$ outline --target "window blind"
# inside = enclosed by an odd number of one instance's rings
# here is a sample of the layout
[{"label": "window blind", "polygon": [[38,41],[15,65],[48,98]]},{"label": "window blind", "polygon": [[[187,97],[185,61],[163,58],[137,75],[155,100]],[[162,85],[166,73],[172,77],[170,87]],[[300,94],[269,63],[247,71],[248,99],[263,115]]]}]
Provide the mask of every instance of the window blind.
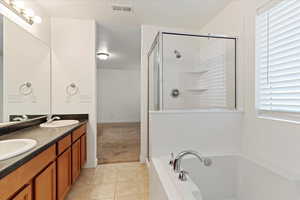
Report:
[{"label": "window blind", "polygon": [[269,111],[290,112],[300,112],[300,0],[283,0],[267,10],[259,14],[256,21],[256,48],[257,70],[258,80],[257,78],[258,94],[258,99],[257,106],[259,110]]}]

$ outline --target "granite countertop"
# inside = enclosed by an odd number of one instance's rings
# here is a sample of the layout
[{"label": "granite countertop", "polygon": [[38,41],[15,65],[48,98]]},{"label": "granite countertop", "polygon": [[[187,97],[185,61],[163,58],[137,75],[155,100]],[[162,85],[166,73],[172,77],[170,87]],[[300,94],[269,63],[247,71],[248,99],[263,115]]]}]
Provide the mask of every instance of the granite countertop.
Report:
[{"label": "granite countertop", "polygon": [[0,161],[0,179],[4,177],[21,166],[46,149],[67,135],[75,129],[81,126],[87,122],[87,120],[83,120],[78,124],[64,127],[56,128],[43,128],[36,126],[20,130],[6,135],[0,136],[0,140],[15,139],[33,139],[37,141],[37,145],[34,148],[27,152],[15,157],[6,160]]}]

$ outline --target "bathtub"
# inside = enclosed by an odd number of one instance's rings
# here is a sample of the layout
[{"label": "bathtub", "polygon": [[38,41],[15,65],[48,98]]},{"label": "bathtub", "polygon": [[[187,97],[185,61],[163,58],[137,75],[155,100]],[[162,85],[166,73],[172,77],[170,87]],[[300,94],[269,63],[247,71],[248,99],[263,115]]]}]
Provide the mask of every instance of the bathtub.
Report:
[{"label": "bathtub", "polygon": [[168,157],[162,157],[152,158],[150,162],[149,172],[150,176],[150,200],[272,200],[299,199],[300,183],[300,176],[293,174],[288,174],[277,169],[273,169],[259,164],[239,155],[213,155],[215,156],[208,156],[212,159],[213,163],[210,167],[206,167],[195,158],[185,158],[182,162],[182,169],[189,171],[188,180],[184,182],[178,180],[178,174],[174,173],[171,167],[168,163],[169,161]]}]

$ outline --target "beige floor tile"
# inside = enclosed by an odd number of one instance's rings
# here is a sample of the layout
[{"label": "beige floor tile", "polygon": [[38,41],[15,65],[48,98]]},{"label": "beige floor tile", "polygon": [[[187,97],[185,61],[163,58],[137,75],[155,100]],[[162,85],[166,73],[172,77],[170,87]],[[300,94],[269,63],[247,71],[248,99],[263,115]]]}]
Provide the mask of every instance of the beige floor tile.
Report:
[{"label": "beige floor tile", "polygon": [[114,166],[102,166],[97,168],[97,172],[94,177],[93,184],[98,184],[115,183],[117,180],[117,168]]},{"label": "beige floor tile", "polygon": [[135,163],[108,164],[98,166],[96,169],[83,169],[81,174],[77,181],[72,188],[66,200],[128,200],[148,200],[147,195],[149,191],[148,186],[148,171],[146,165],[137,162]]},{"label": "beige floor tile", "polygon": [[117,174],[117,181],[120,182],[127,182],[134,181],[136,182],[138,180],[139,174],[137,171],[131,170],[119,170]]},{"label": "beige floor tile", "polygon": [[143,194],[145,190],[143,185],[139,184],[136,182],[118,182],[117,185],[116,195],[119,196],[126,196],[139,194]]},{"label": "beige floor tile", "polygon": [[119,196],[116,197],[115,200],[144,200],[145,198],[144,194],[135,194],[133,195]]},{"label": "beige floor tile", "polygon": [[140,163],[126,163],[118,165],[118,172],[126,172],[128,171],[140,173],[144,173],[144,165]]},{"label": "beige floor tile", "polygon": [[148,192],[144,194],[144,200],[149,200],[149,192]]},{"label": "beige floor tile", "polygon": [[88,199],[92,198],[90,197],[91,191],[91,187],[88,185],[84,185],[78,182],[74,185],[73,185],[66,199],[69,200],[75,200]]},{"label": "beige floor tile", "polygon": [[[97,198],[95,199],[89,199],[92,200],[115,200],[115,198]],[[83,199],[86,200],[90,200],[88,199]]]},{"label": "beige floor tile", "polygon": [[94,179],[92,184],[99,185],[111,184],[115,184],[117,181],[117,176],[115,175],[109,174],[105,174],[106,173],[102,174],[98,174]]},{"label": "beige floor tile", "polygon": [[91,190],[91,197],[92,199],[109,198],[114,198],[115,195],[116,185],[115,183],[106,183],[108,184],[94,185],[93,186]]},{"label": "beige floor tile", "polygon": [[102,164],[104,165],[99,165],[97,168],[97,173],[102,172],[116,174],[118,170],[118,164]]},{"label": "beige floor tile", "polygon": [[73,185],[89,185],[94,183],[95,179],[95,175],[92,175],[88,176],[79,176],[75,184]]}]

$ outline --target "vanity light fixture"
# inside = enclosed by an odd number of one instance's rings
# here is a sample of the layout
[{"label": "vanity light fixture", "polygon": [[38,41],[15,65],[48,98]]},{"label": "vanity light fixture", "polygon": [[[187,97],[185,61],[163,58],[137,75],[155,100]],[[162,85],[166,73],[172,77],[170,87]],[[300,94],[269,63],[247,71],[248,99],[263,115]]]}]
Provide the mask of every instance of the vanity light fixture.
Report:
[{"label": "vanity light fixture", "polygon": [[23,1],[19,0],[0,0],[0,3],[20,17],[29,24],[32,25],[35,23],[39,24],[40,23],[42,22],[42,18],[38,16],[35,15],[33,10],[31,9],[27,9],[25,8],[25,4]]},{"label": "vanity light fixture", "polygon": [[107,53],[99,52],[98,54],[97,52],[97,57],[101,60],[107,60],[109,56],[109,54]]}]

